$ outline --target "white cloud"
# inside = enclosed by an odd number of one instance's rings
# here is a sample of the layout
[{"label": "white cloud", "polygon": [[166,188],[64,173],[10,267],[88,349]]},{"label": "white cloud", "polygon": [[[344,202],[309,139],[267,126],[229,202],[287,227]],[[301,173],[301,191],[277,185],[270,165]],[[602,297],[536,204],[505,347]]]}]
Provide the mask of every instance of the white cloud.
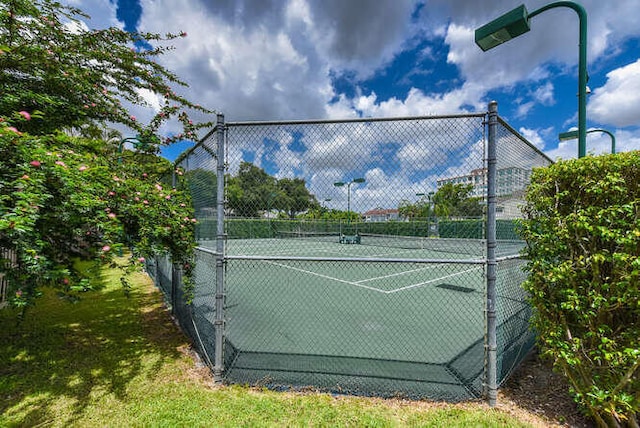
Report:
[{"label": "white cloud", "polygon": [[117,19],[115,2],[108,0],[67,0],[62,3],[78,8],[90,15],[90,19],[81,18],[81,21],[85,22],[88,27],[94,29],[102,29],[112,27],[122,28],[123,24]]},{"label": "white cloud", "polygon": [[[523,101],[514,101],[515,118],[523,120],[540,111],[539,106],[555,106],[563,88],[554,80],[559,73],[574,76],[577,59],[577,19],[573,11],[563,7],[533,18],[531,32],[488,52],[482,52],[474,43],[472,30],[520,4],[522,0],[430,0],[424,3],[417,18],[413,16],[417,1],[380,0],[373,3],[365,0],[221,0],[214,2],[195,0],[141,0],[142,12],[140,30],[160,33],[186,31],[189,37],[173,41],[176,49],[161,58],[161,63],[189,84],[190,88],[175,88],[183,95],[207,107],[224,112],[227,121],[286,119],[373,117],[443,114],[486,110],[487,94],[495,90],[515,93],[519,87],[531,88]],[[458,71],[460,84],[445,92],[428,92],[422,87],[391,95],[369,89],[353,96],[336,93],[331,76],[350,75],[356,86],[365,78],[381,71],[402,51],[420,45],[424,63],[437,64],[431,44],[420,44],[425,40],[443,40],[448,48],[447,64]],[[589,15],[589,67],[592,72],[618,51],[628,37],[640,35],[640,28],[637,24],[637,0],[618,0],[614,2],[582,0]],[[617,126],[630,126],[638,123],[637,84],[633,82],[632,65],[610,73],[608,83],[594,91],[589,103],[589,120]],[[74,4],[93,15],[90,27],[121,26],[115,19],[115,5],[109,0],[73,0]],[[532,0],[526,5],[531,12],[548,2],[544,0]],[[142,119],[151,113],[136,108],[132,113]],[[548,136],[531,134],[536,145],[544,145],[540,139]],[[555,138],[549,137],[547,147],[556,146]],[[424,68],[425,75],[430,75],[437,70]],[[170,124],[165,131],[177,130],[177,125]]]},{"label": "white cloud", "polygon": [[531,129],[525,128],[520,128],[519,133],[526,139],[536,147],[541,150],[543,149],[545,145],[544,140],[541,136],[538,130]]},{"label": "white cloud", "polygon": [[416,88],[411,88],[404,99],[393,97],[384,101],[380,101],[375,93],[365,96],[360,96],[353,99],[342,97],[338,101],[327,108],[330,117],[348,117],[357,116],[356,111],[365,117],[395,117],[466,113],[472,101],[473,111],[484,111],[487,106],[477,101],[483,94],[482,88],[472,84],[464,84],[461,88],[445,93],[428,95]]},{"label": "white cloud", "polygon": [[628,65],[607,73],[607,81],[604,86],[594,90],[590,98],[588,108],[588,113],[590,117],[600,123],[623,127],[626,126],[640,126],[640,58],[637,61]]}]

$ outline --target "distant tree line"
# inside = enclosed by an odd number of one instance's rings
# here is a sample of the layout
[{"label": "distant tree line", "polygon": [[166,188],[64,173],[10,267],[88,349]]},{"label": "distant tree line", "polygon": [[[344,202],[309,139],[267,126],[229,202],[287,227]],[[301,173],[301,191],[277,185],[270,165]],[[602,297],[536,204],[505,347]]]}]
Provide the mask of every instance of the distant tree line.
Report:
[{"label": "distant tree line", "polygon": [[417,202],[413,203],[407,200],[402,200],[398,207],[400,218],[413,219],[435,217],[451,219],[477,217],[481,216],[483,212],[482,198],[472,196],[473,185],[446,183],[431,195],[424,195]]}]

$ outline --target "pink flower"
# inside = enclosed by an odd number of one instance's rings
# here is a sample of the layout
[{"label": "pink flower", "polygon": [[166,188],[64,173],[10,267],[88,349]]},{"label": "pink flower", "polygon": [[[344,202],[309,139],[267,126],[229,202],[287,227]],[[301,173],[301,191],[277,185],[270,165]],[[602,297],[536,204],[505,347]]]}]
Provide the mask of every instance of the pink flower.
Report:
[{"label": "pink flower", "polygon": [[137,120],[135,116],[133,115],[131,115],[130,118],[132,121],[136,121]]},{"label": "pink flower", "polygon": [[120,181],[119,177],[115,176],[113,176],[113,180],[117,182]]},{"label": "pink flower", "polygon": [[145,262],[145,258],[143,257],[139,257],[138,260],[138,262],[143,263]]},{"label": "pink flower", "polygon": [[187,37],[187,32],[183,31],[180,33],[180,37]]},{"label": "pink flower", "polygon": [[115,196],[115,192],[111,191],[109,191],[108,194],[108,196]]},{"label": "pink flower", "polygon": [[24,174],[21,178],[25,180],[29,180],[30,178],[29,176],[25,174],[25,176]]},{"label": "pink flower", "polygon": [[142,176],[143,178],[147,178],[148,174],[147,173],[143,173]]},{"label": "pink flower", "polygon": [[148,205],[149,204],[148,200],[143,200],[143,204]]},{"label": "pink flower", "polygon": [[22,290],[18,289],[20,290],[15,291],[17,292],[15,293],[17,298],[20,298],[23,294]]},{"label": "pink flower", "polygon": [[22,133],[17,130],[17,128],[10,126],[12,127],[7,127],[6,129],[15,133],[19,135],[22,135]]},{"label": "pink flower", "polygon": [[66,168],[66,164],[64,162],[60,161],[56,161],[55,164]]},{"label": "pink flower", "polygon": [[39,161],[35,160],[34,160],[30,162],[30,165],[37,168],[41,166],[41,163]]},{"label": "pink flower", "polygon": [[106,252],[110,251],[111,247],[108,245],[106,245],[102,247],[102,251],[105,252]]},{"label": "pink flower", "polygon": [[165,198],[165,199],[170,200],[171,198],[171,196],[170,195],[166,195]]},{"label": "pink flower", "polygon": [[69,280],[68,278],[64,278],[63,277],[62,282],[64,285],[68,285],[70,281]]},{"label": "pink flower", "polygon": [[30,120],[31,119],[31,115],[26,111],[20,111],[19,114],[23,116],[26,120]]},{"label": "pink flower", "polygon": [[79,169],[78,167],[79,171],[84,171],[88,169],[88,167],[83,165],[84,166],[80,166]]},{"label": "pink flower", "polygon": [[116,218],[116,214],[114,213],[109,213],[108,216],[109,218],[114,219]]},{"label": "pink flower", "polygon": [[162,191],[162,187],[158,184],[156,184],[155,187],[158,191]]}]

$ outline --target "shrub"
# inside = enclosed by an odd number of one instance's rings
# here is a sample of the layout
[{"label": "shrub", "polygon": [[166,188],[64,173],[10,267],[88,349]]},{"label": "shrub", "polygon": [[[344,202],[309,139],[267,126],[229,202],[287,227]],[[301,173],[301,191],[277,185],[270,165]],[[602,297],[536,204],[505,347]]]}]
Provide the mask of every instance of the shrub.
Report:
[{"label": "shrub", "polygon": [[0,272],[5,274],[9,284],[8,296],[11,303],[24,309],[35,301],[43,287],[53,287],[64,297],[76,299],[79,293],[89,290],[91,281],[75,267],[77,259],[93,260],[97,263],[111,263],[124,247],[132,248],[129,262],[124,266],[123,285],[127,288],[126,273],[141,267],[143,260],[159,252],[170,252],[174,263],[182,263],[188,277],[192,263],[194,219],[191,204],[187,194],[160,184],[158,179],[172,168],[169,162],[153,155],[126,152],[116,156],[104,141],[75,138],[60,134],[44,136],[19,135],[0,125],[0,249],[8,250],[16,256],[14,264],[0,252]]},{"label": "shrub", "polygon": [[535,311],[533,322],[542,351],[553,360],[555,367],[568,378],[575,401],[602,426],[637,426],[640,407],[640,209],[640,151],[559,162],[547,168],[535,170],[527,194],[522,233],[526,241],[529,278],[524,284]]}]

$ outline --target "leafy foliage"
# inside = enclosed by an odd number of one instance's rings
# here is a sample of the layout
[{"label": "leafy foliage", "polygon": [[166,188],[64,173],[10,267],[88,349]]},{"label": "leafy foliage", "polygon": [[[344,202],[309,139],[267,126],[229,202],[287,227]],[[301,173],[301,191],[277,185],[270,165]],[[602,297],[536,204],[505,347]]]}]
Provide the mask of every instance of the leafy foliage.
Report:
[{"label": "leafy foliage", "polygon": [[298,213],[302,212],[313,206],[318,206],[315,196],[310,193],[306,187],[305,180],[298,178],[291,179],[287,178],[282,178],[277,182],[278,190],[278,203],[277,207],[287,213],[290,219],[294,219]]},{"label": "leafy foliage", "polygon": [[533,323],[538,332],[541,346],[570,381],[575,398],[600,425],[618,426],[624,424],[637,427],[640,408],[640,279],[640,152],[632,152],[615,155],[585,158],[560,162],[548,168],[534,171],[527,195],[526,218],[522,225],[522,233],[528,244],[527,250],[529,278],[525,284],[536,312]]},{"label": "leafy foliage", "polygon": [[126,153],[121,163],[108,146],[99,141],[69,137],[63,134],[41,137],[21,136],[5,131],[0,136],[0,248],[9,249],[16,255],[17,264],[11,266],[5,259],[0,267],[9,280],[11,301],[22,308],[32,304],[43,286],[53,286],[65,297],[76,299],[78,294],[91,288],[89,278],[78,273],[74,267],[75,259],[89,259],[100,263],[111,262],[115,253],[130,245],[134,255],[123,269],[128,272],[141,266],[144,259],[159,251],[170,251],[175,262],[184,264],[189,271],[194,239],[192,211],[187,195],[172,189],[165,189],[159,184],[157,175],[141,171],[141,165],[150,165],[146,170],[162,174],[172,169],[170,163],[154,156]]},{"label": "leafy foliage", "polygon": [[[156,58],[171,49],[167,42],[186,35],[186,33],[161,35],[150,33],[131,33],[114,27],[101,30],[88,30],[79,19],[88,17],[81,10],[48,0],[0,0],[0,112],[8,124],[15,126],[13,114],[20,111],[29,113],[33,120],[21,123],[20,131],[35,134],[47,134],[60,130],[77,128],[90,123],[120,123],[134,129],[140,138],[159,143],[155,133],[161,123],[174,115],[181,121],[185,129],[183,133],[175,135],[171,139],[194,138],[197,129],[211,124],[193,124],[184,108],[207,113],[205,109],[176,94],[171,85],[186,85],[178,77],[155,62]],[[127,103],[147,106],[149,97],[155,97],[162,106],[150,123],[143,124],[128,112]]]},{"label": "leafy foliage", "polygon": [[400,201],[398,208],[399,214],[401,217],[409,219],[428,218],[433,214],[432,212],[430,198],[426,199],[423,195],[416,203],[412,203],[408,200],[404,200]]},{"label": "leafy foliage", "polygon": [[[140,267],[145,258],[159,251],[170,251],[173,262],[182,264],[187,282],[192,266],[194,223],[191,203],[186,194],[163,185],[160,178],[171,172],[172,166],[155,155],[160,144],[183,139],[197,139],[196,131],[211,124],[192,122],[186,110],[205,113],[209,111],[176,94],[171,87],[185,85],[178,77],[154,61],[172,47],[166,43],[187,34],[130,33],[117,28],[89,31],[80,19],[86,17],[81,10],[48,0],[0,0],[0,250],[0,270],[9,281],[11,303],[24,309],[34,302],[43,286],[53,286],[64,296],[73,300],[93,286],[87,277],[74,268],[76,259],[94,260],[97,264],[113,262],[113,255],[129,247],[133,256],[122,268],[127,273]],[[154,98],[161,107],[147,124],[138,120],[127,110],[130,105],[148,105],[146,100]],[[181,121],[184,131],[163,140],[156,134],[160,125],[173,117]],[[126,139],[104,126],[108,123],[125,125],[136,132],[136,138]],[[124,150],[126,141],[133,143],[137,153]],[[128,287],[127,276],[122,275],[123,286]],[[82,135],[90,138],[70,137],[66,134]]]},{"label": "leafy foliage", "polygon": [[283,210],[289,218],[294,219],[296,214],[311,208],[317,208],[318,204],[315,197],[306,188],[305,180],[298,178],[294,179],[284,178],[277,180],[262,169],[249,162],[242,162],[237,175],[228,179],[228,204],[236,216],[243,217],[259,217],[260,211]]},{"label": "leafy foliage", "polygon": [[434,205],[435,215],[439,217],[451,218],[458,217],[474,217],[482,215],[483,211],[483,207],[480,203],[481,199],[476,197],[471,197],[470,195],[473,189],[473,185],[446,183],[439,188],[432,198]]}]

